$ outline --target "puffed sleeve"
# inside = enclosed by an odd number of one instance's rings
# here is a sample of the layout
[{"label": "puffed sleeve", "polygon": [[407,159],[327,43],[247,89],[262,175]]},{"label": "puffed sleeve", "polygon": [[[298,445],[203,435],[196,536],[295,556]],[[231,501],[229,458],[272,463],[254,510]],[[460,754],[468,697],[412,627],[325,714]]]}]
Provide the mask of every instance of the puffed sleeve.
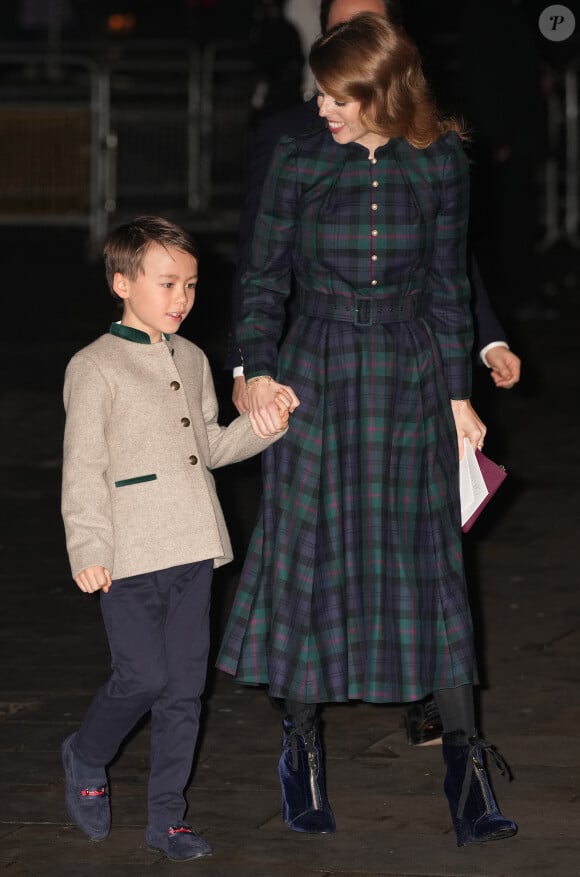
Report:
[{"label": "puffed sleeve", "polygon": [[435,222],[433,245],[428,280],[429,321],[436,335],[441,353],[450,399],[469,398],[471,391],[471,354],[473,343],[473,326],[470,305],[470,288],[466,273],[466,248],[469,205],[469,174],[467,160],[461,142],[456,134],[448,134],[445,139],[448,148],[444,157],[440,189],[440,203]]},{"label": "puffed sleeve", "polygon": [[265,181],[253,239],[251,261],[242,279],[242,297],[239,322],[235,331],[242,355],[246,379],[261,374],[276,375],[278,343],[284,327],[285,311],[284,302],[290,293],[292,260],[298,217],[297,150],[295,139],[283,137],[277,146]]}]

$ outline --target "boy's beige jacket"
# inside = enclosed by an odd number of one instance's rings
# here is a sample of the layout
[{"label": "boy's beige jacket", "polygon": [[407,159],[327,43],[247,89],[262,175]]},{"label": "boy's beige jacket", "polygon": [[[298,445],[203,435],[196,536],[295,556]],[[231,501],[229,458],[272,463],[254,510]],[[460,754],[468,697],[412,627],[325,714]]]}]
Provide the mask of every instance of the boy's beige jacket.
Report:
[{"label": "boy's beige jacket", "polygon": [[208,360],[199,347],[176,335],[158,344],[139,343],[108,333],[77,353],[70,361],[65,374],[64,401],[67,414],[64,441],[62,508],[69,558],[73,577],[89,566],[102,565],[115,579],[212,558],[216,567],[233,559],[228,533],[210,470],[256,455],[280,436],[265,441],[254,435],[247,415],[238,416],[228,427],[218,425],[218,407]]}]

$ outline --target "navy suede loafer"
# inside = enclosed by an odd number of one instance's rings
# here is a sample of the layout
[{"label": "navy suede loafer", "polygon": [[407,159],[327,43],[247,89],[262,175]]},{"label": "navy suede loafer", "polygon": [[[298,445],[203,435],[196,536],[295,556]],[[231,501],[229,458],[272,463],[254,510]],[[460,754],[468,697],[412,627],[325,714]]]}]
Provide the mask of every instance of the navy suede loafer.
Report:
[{"label": "navy suede loafer", "polygon": [[185,861],[212,855],[212,848],[184,822],[160,829],[148,827],[145,836],[146,842],[149,848],[155,851],[161,852],[169,859],[175,861]]},{"label": "navy suede loafer", "polygon": [[65,773],[66,805],[69,816],[79,829],[94,841],[104,840],[109,834],[111,821],[110,800],[105,769],[83,764],[73,751],[72,746],[76,732],[65,739],[62,746],[62,759]]}]

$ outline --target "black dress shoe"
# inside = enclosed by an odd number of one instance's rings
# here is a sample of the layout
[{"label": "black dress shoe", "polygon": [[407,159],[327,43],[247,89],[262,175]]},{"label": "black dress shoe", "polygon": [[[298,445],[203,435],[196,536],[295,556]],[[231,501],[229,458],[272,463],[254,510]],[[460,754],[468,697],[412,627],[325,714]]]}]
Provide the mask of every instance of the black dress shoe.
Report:
[{"label": "black dress shoe", "polygon": [[408,743],[412,746],[422,746],[439,745],[442,741],[443,728],[441,718],[434,697],[430,695],[423,700],[413,703],[406,710],[404,717]]}]

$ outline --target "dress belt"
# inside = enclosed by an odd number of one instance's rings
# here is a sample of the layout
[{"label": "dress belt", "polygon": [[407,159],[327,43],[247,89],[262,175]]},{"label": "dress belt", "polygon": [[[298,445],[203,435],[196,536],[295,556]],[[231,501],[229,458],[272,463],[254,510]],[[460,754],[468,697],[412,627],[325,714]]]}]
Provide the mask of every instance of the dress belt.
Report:
[{"label": "dress belt", "polygon": [[407,321],[423,314],[425,300],[419,289],[398,299],[392,295],[386,296],[364,296],[341,295],[300,291],[300,312],[305,315],[338,321],[348,322],[360,327],[366,327],[376,324]]}]

